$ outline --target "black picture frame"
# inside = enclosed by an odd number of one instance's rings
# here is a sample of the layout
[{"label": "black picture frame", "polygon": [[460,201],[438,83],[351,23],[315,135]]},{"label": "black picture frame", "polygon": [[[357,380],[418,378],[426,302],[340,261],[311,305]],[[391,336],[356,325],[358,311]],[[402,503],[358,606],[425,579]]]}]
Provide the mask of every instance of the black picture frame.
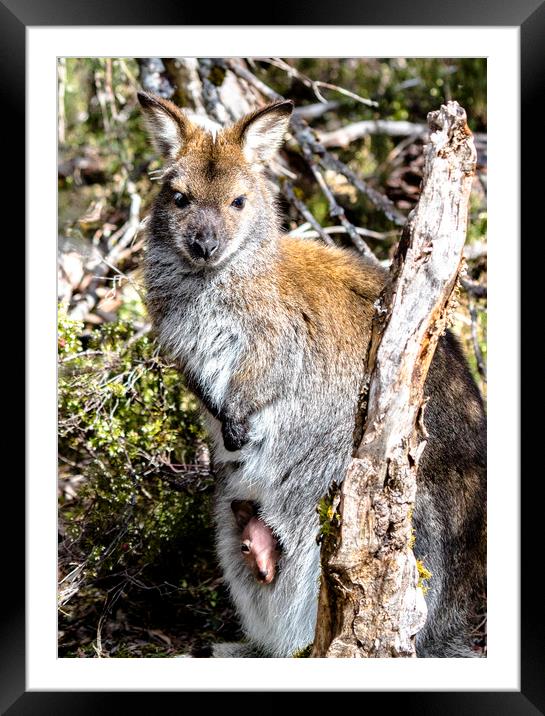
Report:
[{"label": "black picture frame", "polygon": [[[543,167],[543,141],[536,137],[536,118],[541,116],[538,103],[544,83],[545,51],[545,2],[541,0],[518,0],[515,4],[498,0],[460,0],[456,3],[434,3],[424,0],[333,4],[315,0],[312,4],[274,3],[267,16],[259,18],[246,0],[214,9],[215,25],[269,25],[512,26],[520,27],[521,93],[521,149],[527,171],[521,186],[521,236],[535,209],[542,204],[540,181],[530,178],[529,166]],[[1,118],[3,124],[4,154],[9,176],[7,203],[12,217],[23,217],[25,209],[25,160],[25,33],[27,26],[144,25],[207,25],[210,9],[166,0],[92,0],[0,0],[0,67],[3,73]],[[127,714],[133,708],[130,703],[135,696],[138,708],[153,714],[166,707],[164,698],[176,698],[179,709],[185,694],[158,692],[27,692],[25,682],[25,536],[24,527],[25,497],[19,453],[2,487],[3,503],[11,515],[8,537],[4,538],[3,580],[1,620],[0,711],[13,716],[24,714],[93,714],[111,711]],[[403,713],[434,714],[522,714],[545,714],[545,675],[542,591],[536,587],[541,538],[541,503],[534,497],[532,481],[521,485],[522,510],[520,692],[365,692],[363,705],[367,711],[372,701],[388,699],[387,707],[404,701]],[[19,322],[21,311],[12,306],[8,321]],[[18,221],[20,241],[13,243],[22,247],[22,219]],[[24,257],[18,257],[18,267],[24,265]],[[490,480],[502,477],[490,474]]]}]

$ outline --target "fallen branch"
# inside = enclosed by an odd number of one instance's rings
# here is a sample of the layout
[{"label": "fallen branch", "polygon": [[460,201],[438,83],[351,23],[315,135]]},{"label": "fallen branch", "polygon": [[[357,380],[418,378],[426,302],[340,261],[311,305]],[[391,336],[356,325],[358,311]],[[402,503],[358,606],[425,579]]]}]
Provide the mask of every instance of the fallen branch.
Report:
[{"label": "fallen branch", "polygon": [[334,493],[330,510],[331,528],[323,539],[321,588],[312,657],[415,657],[415,635],[425,623],[426,607],[422,591],[418,586],[418,572],[412,549],[412,514],[416,492],[416,473],[427,435],[421,417],[424,381],[438,340],[448,322],[449,306],[461,263],[466,230],[468,206],[476,155],[464,110],[454,101],[429,115],[430,143],[427,148],[422,194],[407,223],[390,271],[390,275],[377,307],[366,368],[370,378],[363,436],[340,490]]},{"label": "fallen branch", "polygon": [[212,492],[214,488],[214,484],[210,470],[207,470],[198,465],[188,465],[184,471],[178,474],[164,470],[151,473],[145,476],[149,478],[157,478],[167,483],[175,491],[183,493],[194,492]]},{"label": "fallen branch", "polygon": [[72,320],[84,320],[97,304],[99,300],[97,289],[110,270],[114,270],[115,273],[124,275],[116,266],[125,250],[134,240],[140,227],[140,216],[141,198],[133,184],[129,183],[128,189],[130,194],[131,202],[128,221],[110,238],[110,249],[107,255],[101,258],[100,265],[94,268],[94,276],[82,297],[70,311],[69,315]]},{"label": "fallen branch", "polygon": [[318,132],[318,139],[324,147],[340,147],[345,148],[352,142],[365,136],[379,134],[395,137],[405,137],[409,136],[416,137],[426,135],[428,130],[427,125],[405,121],[383,120],[366,120],[346,125],[335,130],[326,132]]}]

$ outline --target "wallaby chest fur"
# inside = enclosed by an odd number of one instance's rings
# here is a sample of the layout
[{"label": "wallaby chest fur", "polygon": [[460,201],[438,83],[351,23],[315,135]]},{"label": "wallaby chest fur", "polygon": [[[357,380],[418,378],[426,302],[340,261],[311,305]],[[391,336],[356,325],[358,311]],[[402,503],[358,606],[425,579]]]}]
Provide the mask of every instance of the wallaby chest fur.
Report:
[{"label": "wallaby chest fur", "polygon": [[[213,201],[202,193],[200,214],[178,216],[172,204],[180,189],[198,195],[192,185],[188,128],[168,103],[144,104],[153,122],[183,123],[187,140],[180,142],[150,220],[145,268],[149,311],[162,346],[174,358],[203,404],[219,476],[215,504],[216,540],[221,567],[248,641],[242,645],[217,646],[216,655],[288,657],[313,641],[319,580],[319,561],[317,504],[333,480],[341,481],[353,452],[353,435],[374,307],[386,274],[351,252],[280,235],[270,190],[261,174],[241,180],[231,194],[225,189],[224,204],[242,190],[253,220],[231,227],[232,214],[203,214]],[[419,656],[470,656],[468,623],[473,596],[483,583],[484,566],[485,496],[485,421],[482,401],[455,340],[449,333],[440,341],[426,384],[425,424],[430,436],[420,467],[415,514],[416,552],[433,574],[428,595],[429,622],[416,638]],[[260,515],[282,544],[276,579],[269,585],[258,584],[240,558],[240,535],[230,506],[234,500],[250,500],[260,505]],[[226,449],[226,425],[245,425],[239,449]],[[226,134],[226,144],[239,142],[246,157],[248,139]],[[216,228],[208,230],[207,217],[213,215]],[[264,119],[254,114],[249,126]],[[176,138],[177,125],[168,131]]]}]

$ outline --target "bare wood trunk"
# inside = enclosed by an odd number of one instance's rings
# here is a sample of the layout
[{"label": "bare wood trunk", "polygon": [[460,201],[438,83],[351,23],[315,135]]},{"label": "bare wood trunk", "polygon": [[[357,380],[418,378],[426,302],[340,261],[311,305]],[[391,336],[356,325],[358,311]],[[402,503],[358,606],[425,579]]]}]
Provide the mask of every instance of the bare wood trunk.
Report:
[{"label": "bare wood trunk", "polygon": [[476,157],[472,135],[466,124],[466,113],[455,101],[428,115],[430,142],[426,149],[426,163],[420,201],[409,217],[392,266],[390,276],[377,307],[367,365],[369,380],[366,417],[362,415],[363,437],[340,489],[333,492],[322,550],[322,573],[316,633],[311,657],[415,657],[415,635],[425,624],[426,608],[413,551],[412,515],[416,492],[416,473],[426,438],[422,417],[423,387],[438,338],[447,326],[453,293],[460,268],[466,232],[468,204]]}]

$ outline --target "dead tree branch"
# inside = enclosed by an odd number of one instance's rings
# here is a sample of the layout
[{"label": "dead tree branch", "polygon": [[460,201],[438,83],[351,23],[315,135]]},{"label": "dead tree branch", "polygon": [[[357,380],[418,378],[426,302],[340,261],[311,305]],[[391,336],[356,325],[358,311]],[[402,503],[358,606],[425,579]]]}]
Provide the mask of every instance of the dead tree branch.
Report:
[{"label": "dead tree branch", "polygon": [[99,301],[97,289],[110,270],[120,273],[116,266],[125,250],[132,244],[138,232],[140,225],[140,216],[141,198],[132,182],[128,182],[128,189],[131,200],[128,220],[110,239],[109,243],[111,247],[106,256],[101,258],[101,263],[94,268],[94,276],[83,296],[70,311],[69,315],[74,320],[83,320]]},{"label": "dead tree branch", "polygon": [[415,635],[425,623],[426,607],[422,591],[418,586],[418,570],[412,550],[412,514],[416,491],[416,471],[427,438],[422,419],[424,381],[439,338],[448,323],[451,298],[461,263],[466,230],[468,206],[476,154],[464,111],[455,101],[428,116],[430,143],[427,148],[422,194],[415,210],[411,213],[391,268],[390,276],[377,307],[367,365],[370,378],[363,436],[346,476],[330,507],[331,525],[322,547],[322,577],[313,657],[415,657]]},{"label": "dead tree branch", "polygon": [[478,332],[477,328],[478,318],[474,300],[470,296],[469,301],[469,310],[471,322],[471,330],[472,342],[475,355],[478,372],[484,382],[487,382],[487,375],[485,363],[478,339]]},{"label": "dead tree branch", "polygon": [[313,228],[317,236],[323,240],[328,245],[334,245],[334,241],[330,237],[322,228],[304,202],[298,198],[291,183],[286,180],[283,184],[283,192],[288,200],[293,204],[301,215]]},{"label": "dead tree branch", "polygon": [[[392,201],[378,191],[370,187],[345,164],[326,149],[318,140],[314,132],[299,114],[294,114],[291,123],[291,130],[296,141],[300,146],[307,160],[314,155],[318,157],[318,161],[324,169],[329,169],[345,177],[380,210],[384,212],[387,217],[399,226],[403,226],[406,219],[395,207]],[[229,69],[255,89],[267,100],[276,101],[284,98],[260,80],[239,60],[230,59],[221,62],[222,66]]]},{"label": "dead tree branch", "polygon": [[262,61],[267,62],[283,70],[291,77],[295,77],[306,86],[312,89],[320,103],[327,104],[328,102],[320,92],[320,88],[328,89],[348,97],[358,102],[370,107],[378,107],[378,102],[371,100],[337,85],[318,80],[313,80],[280,58],[263,58]]},{"label": "dead tree branch", "polygon": [[[289,236],[296,236],[302,238],[320,238],[320,233],[309,228],[310,222],[307,223],[297,227],[288,233]],[[362,236],[366,236],[378,240],[383,240],[398,233],[396,232],[390,232],[386,233],[378,232],[360,227],[355,227],[356,231]],[[320,231],[324,233],[329,241],[331,242],[330,235],[341,234],[345,234],[347,233],[345,228],[341,226],[333,226],[321,227],[320,225]]]},{"label": "dead tree branch", "polygon": [[318,133],[319,141],[326,147],[340,147],[344,148],[354,141],[368,135],[379,134],[395,137],[417,137],[427,134],[427,125],[404,121],[382,120],[366,120],[346,125],[335,130]]},{"label": "dead tree branch", "polygon": [[472,296],[479,298],[487,298],[487,286],[467,278],[462,278],[460,281],[461,286]]},{"label": "dead tree branch", "polygon": [[325,103],[319,102],[294,108],[294,115],[298,116],[308,122],[310,122],[322,116],[327,112],[335,110],[340,106],[340,103],[336,101],[330,101]]},{"label": "dead tree branch", "polygon": [[330,216],[334,219],[337,218],[345,229],[354,244],[362,254],[372,262],[376,264],[378,261],[363,239],[361,238],[353,224],[346,218],[345,211],[337,202],[332,191],[313,158],[311,153],[307,146],[303,146],[303,152],[319,187],[326,198],[328,203]]}]

